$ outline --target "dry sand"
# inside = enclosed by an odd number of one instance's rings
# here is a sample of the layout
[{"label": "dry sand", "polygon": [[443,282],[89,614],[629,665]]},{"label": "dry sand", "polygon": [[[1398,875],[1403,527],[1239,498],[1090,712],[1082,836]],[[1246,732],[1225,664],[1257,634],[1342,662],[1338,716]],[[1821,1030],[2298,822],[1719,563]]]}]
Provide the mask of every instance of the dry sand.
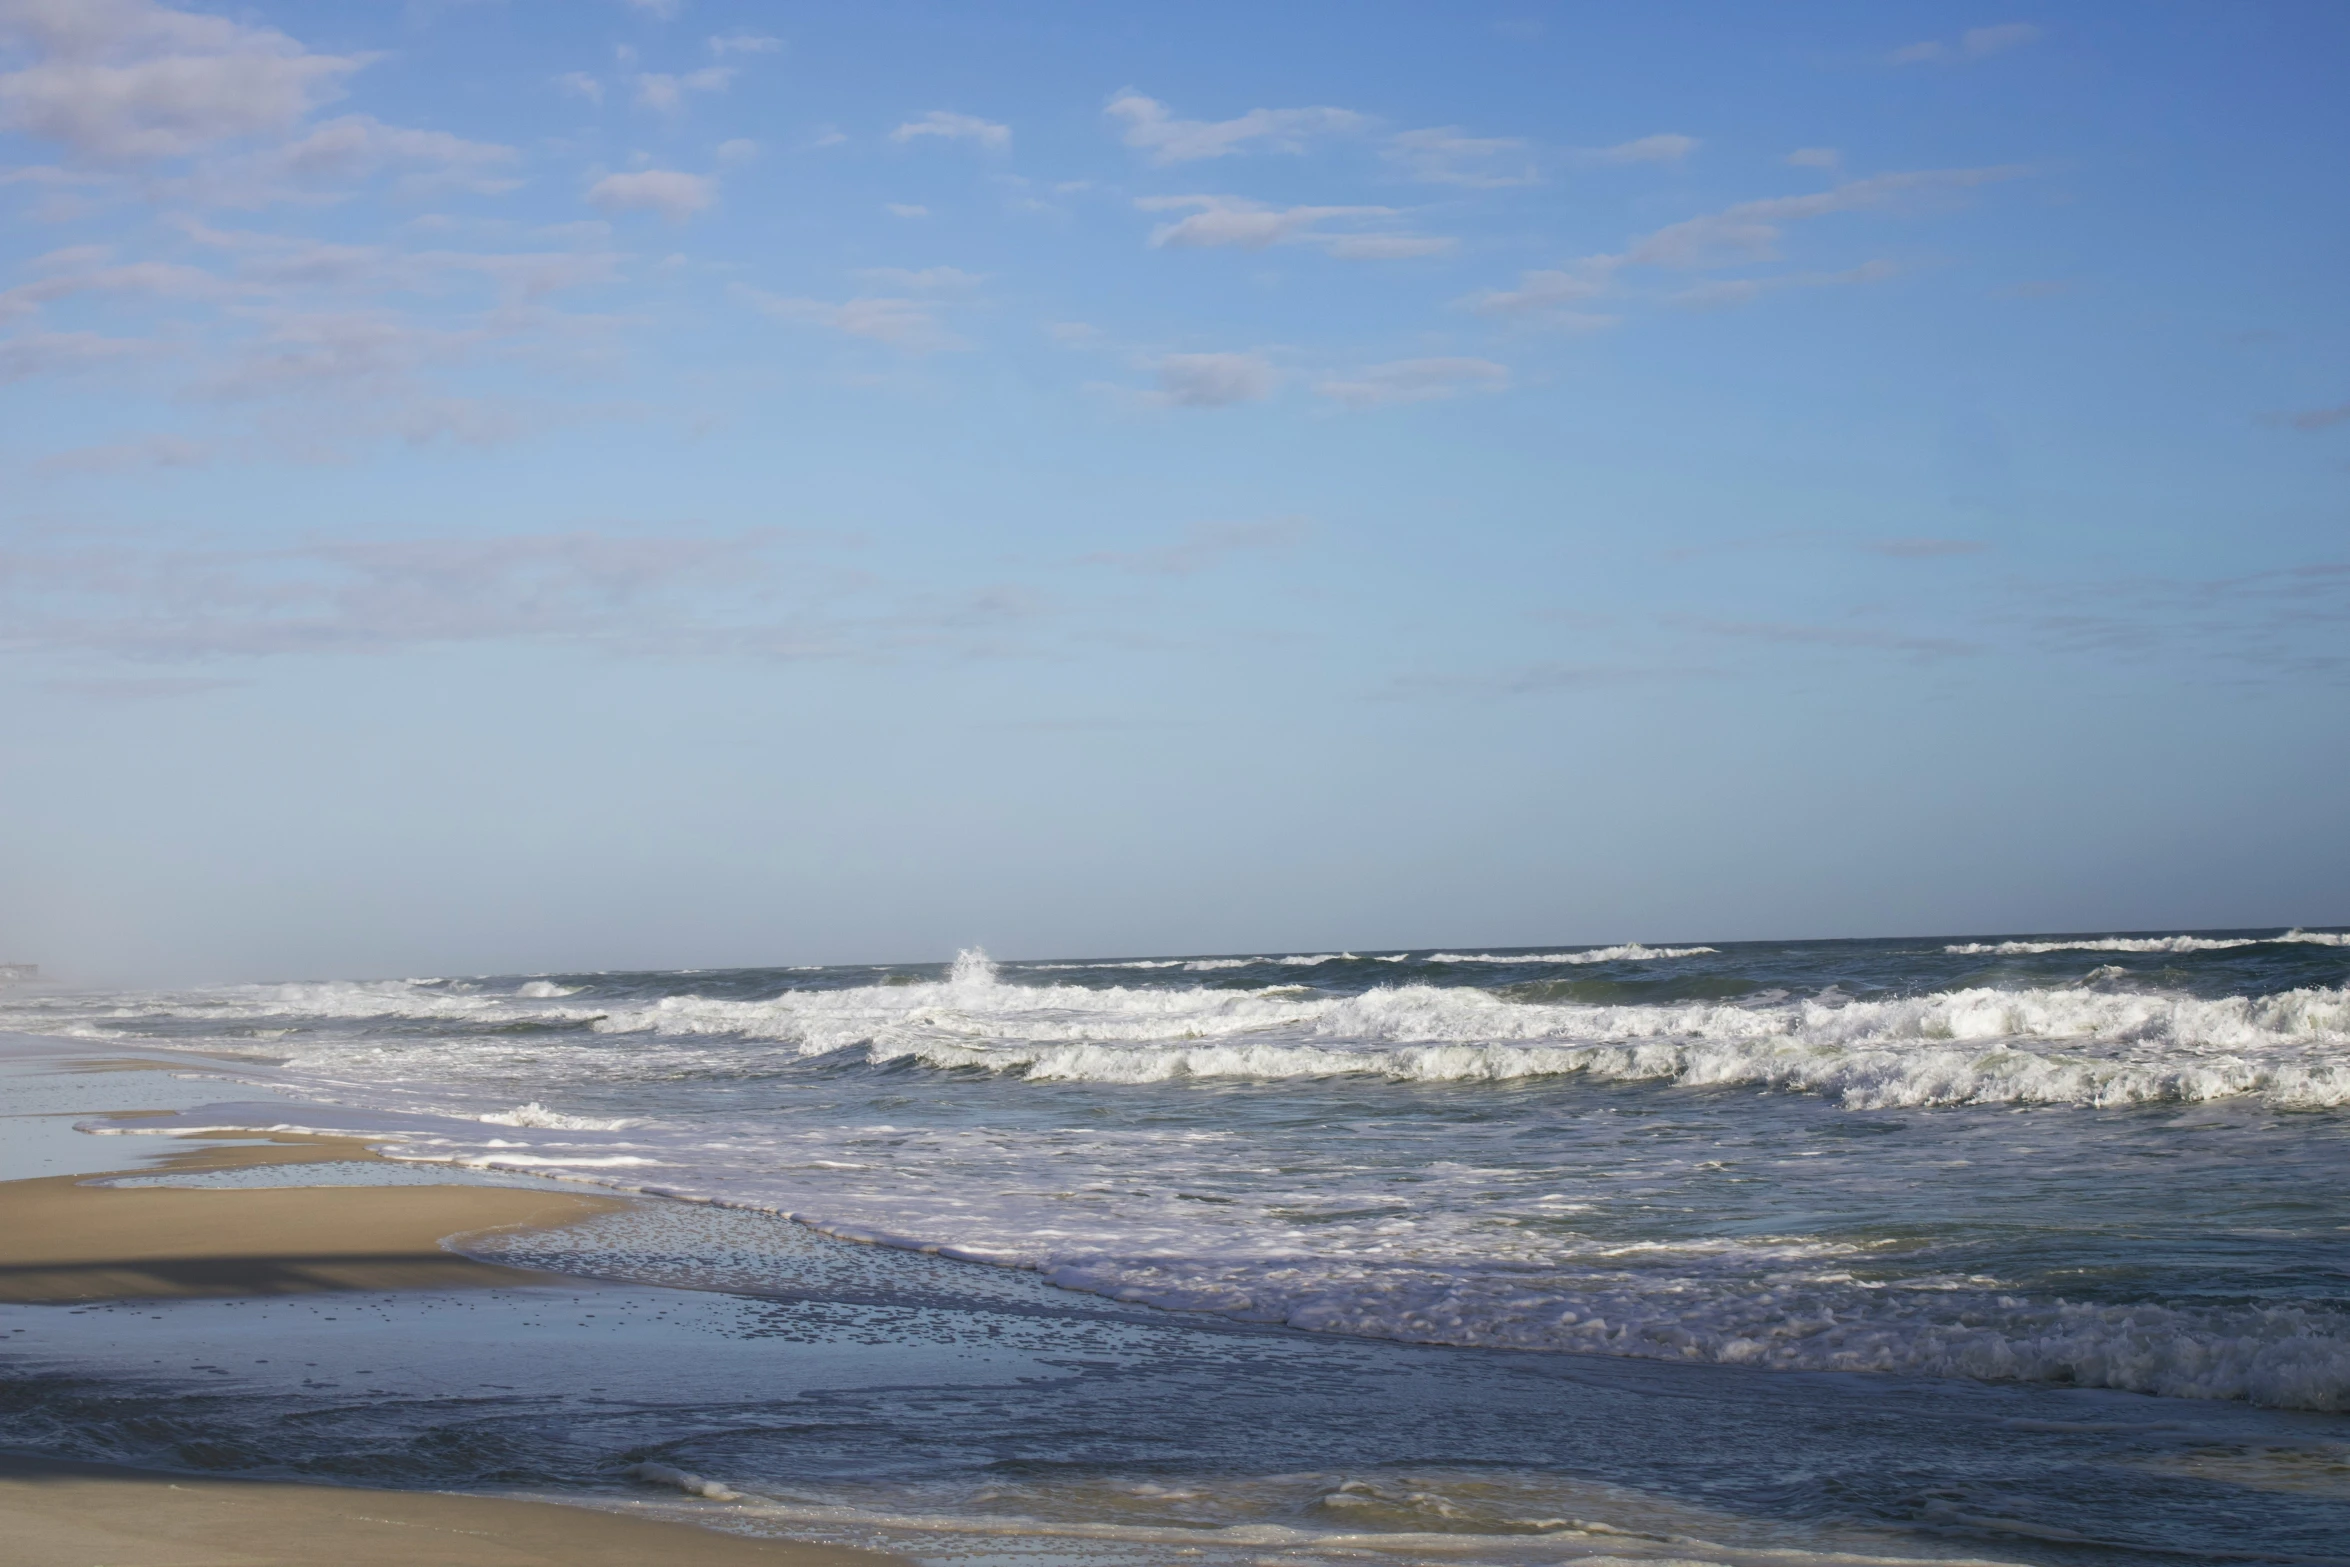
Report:
[{"label": "dry sand", "polygon": [[[0,1557],[14,1567],[520,1567],[642,1567],[882,1567],[901,1558],[837,1547],[751,1539],[604,1510],[474,1496],[233,1480],[0,1455]],[[441,1248],[444,1238],[501,1228],[562,1226],[625,1206],[625,1199],[493,1186],[339,1187],[236,1190],[128,1189],[84,1185],[86,1174],[0,1183],[0,1303],[53,1304],[124,1298],[273,1295],[333,1290],[441,1289],[551,1283],[552,1276],[472,1261]],[[282,1136],[261,1147],[193,1140],[128,1175],[377,1157],[354,1139]]]}]

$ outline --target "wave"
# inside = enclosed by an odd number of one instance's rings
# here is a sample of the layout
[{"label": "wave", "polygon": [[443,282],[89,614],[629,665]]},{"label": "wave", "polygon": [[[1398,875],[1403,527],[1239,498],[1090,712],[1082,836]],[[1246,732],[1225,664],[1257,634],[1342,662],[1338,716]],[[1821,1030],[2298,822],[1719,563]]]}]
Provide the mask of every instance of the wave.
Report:
[{"label": "wave", "polygon": [[2157,937],[2120,937],[2006,941],[1945,945],[1943,952],[1954,955],[2036,955],[2056,952],[2181,953],[2226,950],[2273,944],[2302,944],[2341,947],[2350,945],[2350,934],[2306,931],[2296,928],[2272,937],[2214,938],[2180,935]]},{"label": "wave", "polygon": [[1865,1372],[2067,1384],[2171,1397],[2240,1400],[2279,1408],[2350,1410],[2350,1324],[2337,1314],[2294,1307],[2201,1311],[2158,1305],[2038,1301],[1949,1289],[1941,1283],[1862,1289],[1831,1270],[1791,1269],[1744,1283],[1692,1279],[1676,1269],[1656,1279],[1601,1274],[1587,1281],[1539,1279],[1508,1271],[1377,1269],[1297,1262],[1200,1278],[1202,1270],[1131,1259],[1083,1259],[1047,1265],[1038,1271],[1058,1286],[1169,1309],[1202,1310],[1305,1330],[1459,1346],[1577,1353],[1817,1372]]},{"label": "wave", "polygon": [[[1476,987],[1403,983],[1342,995],[1283,985],[1243,989],[1004,982],[983,954],[967,951],[942,980],[801,990],[751,1000],[691,994],[584,1006],[585,997],[538,1000],[409,981],[252,987],[154,1006],[244,1034],[293,1018],[449,1024],[391,1044],[368,1031],[302,1030],[270,1044],[298,1067],[355,1068],[390,1051],[413,1068],[469,1076],[500,1060],[535,1075],[559,1061],[582,1081],[657,1081],[699,1071],[773,1070],[738,1046],[771,1044],[793,1060],[827,1056],[1002,1074],[1042,1082],[1156,1083],[1195,1079],[1292,1079],[1361,1075],[1424,1083],[1494,1082],[1558,1075],[1820,1093],[1855,1109],[1987,1104],[2120,1105],[2258,1096],[2285,1108],[2350,1105],[2350,990],[2327,988],[2215,997],[2092,988],[2011,989],[1985,985],[1888,999],[1821,995],[1617,1004],[1517,998]],[[596,1036],[663,1040],[663,1048],[615,1053]]]},{"label": "wave", "polygon": [[1985,1103],[2120,1104],[2261,1095],[2281,1105],[2320,1107],[2350,1103],[2350,994],[2336,988],[2217,998],[2069,989],[2030,991],[1980,987],[1884,1001],[1821,996],[1762,1005],[1707,1002],[1641,1005],[1525,1003],[1473,988],[1405,985],[1334,997],[1278,988],[1242,991],[1001,985],[982,955],[965,954],[947,980],[923,985],[794,994],[757,1002],[681,996],[597,1016],[597,1033],[724,1034],[775,1040],[806,1056],[859,1050],[868,1060],[1015,1074],[1034,1080],[1144,1083],[1196,1078],[1274,1079],[1364,1074],[1417,1082],[1471,1082],[1570,1074],[1606,1079],[1771,1087],[1827,1094],[1857,1108]]},{"label": "wave", "polygon": [[552,1110],[534,1101],[505,1112],[484,1113],[477,1118],[483,1123],[517,1128],[597,1131],[615,1131],[625,1129],[632,1123],[626,1118],[601,1118],[572,1115]]},{"label": "wave", "polygon": [[1577,965],[1619,961],[1650,961],[1717,953],[1718,949],[1708,946],[1650,948],[1637,942],[1582,951],[1539,954],[1464,954],[1437,952],[1424,961],[1434,963],[1547,964]]},{"label": "wave", "polygon": [[1591,949],[1543,953],[1459,953],[1440,951],[1423,958],[1411,952],[1357,954],[1352,952],[1175,959],[1149,959],[1015,964],[1021,972],[1176,969],[1192,973],[1275,965],[1310,967],[1337,962],[1427,963],[1448,964],[1556,964],[1577,965],[1621,961],[1648,961],[1717,953],[1712,946],[1651,947],[1635,942]]}]

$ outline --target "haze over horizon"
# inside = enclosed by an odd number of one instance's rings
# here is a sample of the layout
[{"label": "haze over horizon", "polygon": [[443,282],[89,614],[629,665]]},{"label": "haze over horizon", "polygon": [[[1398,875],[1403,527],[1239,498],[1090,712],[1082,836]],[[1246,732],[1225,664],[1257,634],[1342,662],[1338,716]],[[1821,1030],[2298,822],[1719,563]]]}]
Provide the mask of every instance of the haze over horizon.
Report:
[{"label": "haze over horizon", "polygon": [[702,0],[469,0],[206,7],[145,0],[0,0],[0,703],[0,956],[75,977],[328,977],[1025,957],[2321,926],[2350,922],[2349,768],[2350,222],[2339,199],[2350,11],[2321,5],[1582,5],[814,6]]}]

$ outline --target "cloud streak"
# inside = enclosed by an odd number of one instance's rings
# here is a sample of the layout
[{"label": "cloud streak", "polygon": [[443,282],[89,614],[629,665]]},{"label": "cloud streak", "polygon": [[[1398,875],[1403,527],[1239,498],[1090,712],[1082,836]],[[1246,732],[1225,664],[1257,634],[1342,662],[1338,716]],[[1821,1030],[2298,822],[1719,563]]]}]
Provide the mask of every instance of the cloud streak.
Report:
[{"label": "cloud streak", "polygon": [[1488,359],[1469,357],[1433,357],[1386,362],[1316,383],[1315,392],[1352,409],[1366,409],[1455,398],[1470,392],[1499,392],[1511,386],[1512,376],[1509,367]]},{"label": "cloud streak", "polygon": [[652,169],[641,171],[609,174],[594,182],[586,192],[586,201],[602,210],[615,213],[650,212],[680,224],[715,205],[719,182],[713,177],[672,170]]},{"label": "cloud streak", "polygon": [[1332,107],[1254,109],[1223,122],[1178,119],[1164,103],[1128,89],[1112,97],[1103,112],[1122,127],[1121,138],[1127,146],[1145,154],[1152,164],[1167,165],[1261,151],[1300,153],[1316,140],[1362,132],[1374,123],[1368,115]]},{"label": "cloud streak", "polygon": [[1888,63],[1898,66],[1973,63],[2035,42],[2043,36],[2042,28],[2026,23],[2006,23],[1967,30],[1954,41],[1926,40],[1898,48],[1887,56]]},{"label": "cloud streak", "polygon": [[990,152],[1009,151],[1013,137],[1011,127],[969,115],[942,110],[933,110],[919,119],[901,124],[890,133],[889,140],[902,144],[930,138],[948,141],[969,141]]},{"label": "cloud streak", "polygon": [[74,158],[102,164],[128,164],[187,157],[230,142],[287,130],[314,108],[341,93],[344,81],[368,62],[367,56],[315,54],[277,30],[174,9],[146,0],[10,0],[0,7],[0,38],[34,54],[34,63],[0,76],[0,125],[59,144]]},{"label": "cloud streak", "polygon": [[[865,295],[839,301],[780,295],[739,284],[734,291],[739,300],[770,319],[787,324],[823,328],[915,355],[971,349],[972,343],[947,328],[942,318],[944,303],[936,297],[911,297],[903,295]],[[956,278],[976,282],[967,274],[955,273]]]},{"label": "cloud streak", "polygon": [[1147,243],[1154,248],[1233,248],[1255,251],[1276,245],[1313,244],[1337,259],[1403,259],[1447,253],[1458,244],[1452,238],[1394,230],[1332,232],[1323,224],[1388,224],[1401,216],[1397,209],[1377,205],[1272,207],[1236,196],[1199,194],[1137,198],[1135,207],[1146,212],[1186,212],[1190,215],[1164,223],[1153,230]]}]

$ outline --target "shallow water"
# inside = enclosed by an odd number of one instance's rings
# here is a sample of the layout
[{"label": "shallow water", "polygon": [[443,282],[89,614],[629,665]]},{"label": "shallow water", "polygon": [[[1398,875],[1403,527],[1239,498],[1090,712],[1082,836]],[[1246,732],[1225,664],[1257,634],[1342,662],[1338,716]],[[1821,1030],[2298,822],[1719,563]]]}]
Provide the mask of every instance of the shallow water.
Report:
[{"label": "shallow water", "polygon": [[[1343,1517],[1400,1547],[1433,1515],[1484,1542],[1545,1516],[1600,1521],[1661,1506],[1717,1547],[1964,1553],[2070,1560],[2047,1531],[2311,1557],[2350,1532],[2342,1422],[2350,1386],[2350,937],[2276,931],[1230,958],[375,981],[146,994],[6,995],[0,1023],[100,1043],[225,1053],[174,1084],[182,1116],[93,1130],[290,1127],[362,1132],[398,1159],[690,1196],[522,1259],[624,1279],[952,1317],[957,1342],[1000,1313],[1062,1333],[1156,1334],[1138,1372],[1060,1372],[1070,1404],[993,1393],[1009,1424],[976,1423],[966,1400],[890,1402],[890,1440],[922,1457],[894,1470],[849,1441],[853,1483],[801,1435],[652,1441],[664,1464],[863,1517],[1027,1510],[1071,1528],[1297,1528],[1328,1544]],[[1232,1343],[1289,1378],[1277,1399],[1230,1393]],[[618,1484],[609,1445],[544,1471],[568,1484]],[[1231,1550],[1305,1549],[1273,1535]]]}]

